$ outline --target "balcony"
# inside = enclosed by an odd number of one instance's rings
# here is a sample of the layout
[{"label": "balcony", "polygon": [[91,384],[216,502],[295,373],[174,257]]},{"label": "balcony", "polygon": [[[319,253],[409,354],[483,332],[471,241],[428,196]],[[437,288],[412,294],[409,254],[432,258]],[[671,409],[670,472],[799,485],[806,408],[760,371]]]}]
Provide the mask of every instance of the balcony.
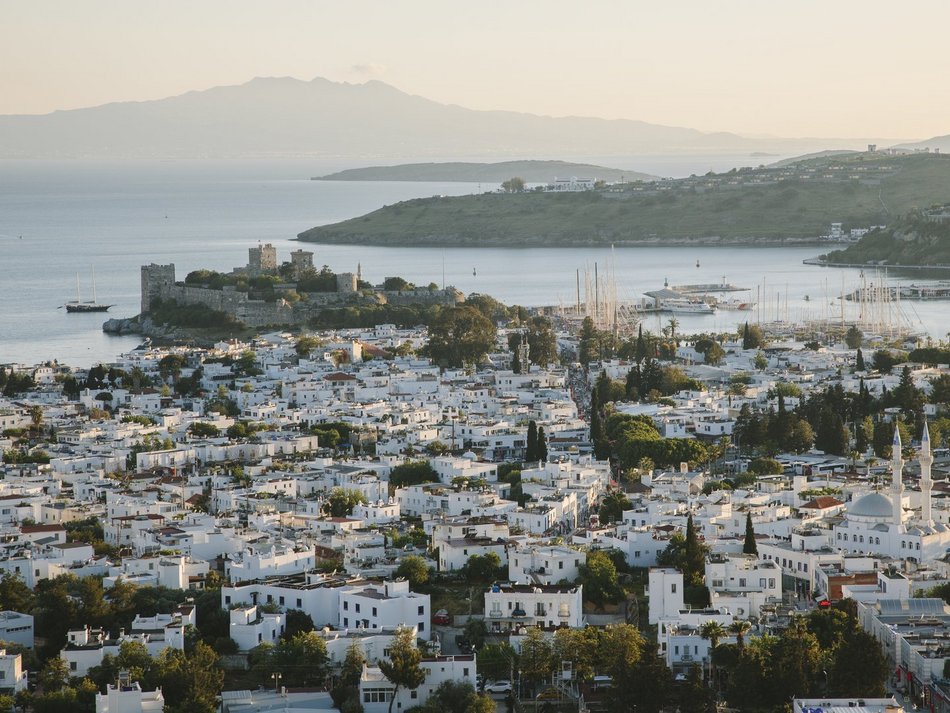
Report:
[{"label": "balcony", "polygon": [[516,608],[511,612],[511,616],[515,618],[523,618],[527,617],[527,613],[524,609]]}]

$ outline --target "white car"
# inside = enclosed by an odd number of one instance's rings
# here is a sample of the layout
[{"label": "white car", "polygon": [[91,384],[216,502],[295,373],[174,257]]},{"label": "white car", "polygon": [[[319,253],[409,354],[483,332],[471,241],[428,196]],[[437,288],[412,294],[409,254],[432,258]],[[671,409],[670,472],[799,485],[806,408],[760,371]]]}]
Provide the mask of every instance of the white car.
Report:
[{"label": "white car", "polygon": [[512,690],[512,682],[505,680],[497,681],[486,683],[484,690],[486,693],[501,694],[510,693]]}]

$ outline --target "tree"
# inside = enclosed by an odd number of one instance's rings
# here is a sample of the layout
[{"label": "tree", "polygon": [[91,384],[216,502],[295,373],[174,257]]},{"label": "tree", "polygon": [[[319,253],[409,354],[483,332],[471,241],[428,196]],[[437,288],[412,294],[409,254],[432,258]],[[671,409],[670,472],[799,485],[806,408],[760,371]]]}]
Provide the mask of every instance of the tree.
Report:
[{"label": "tree", "polygon": [[513,177],[501,183],[502,190],[507,193],[519,193],[525,190],[526,183],[524,179],[520,177]]},{"label": "tree", "polygon": [[849,349],[857,349],[862,345],[864,336],[862,331],[855,325],[851,325],[845,335],[845,342]]},{"label": "tree", "polygon": [[525,462],[534,462],[538,460],[538,429],[535,420],[530,420],[528,426],[527,431],[525,455]]},{"label": "tree", "polygon": [[856,357],[855,370],[861,372],[865,372],[866,368],[863,352],[859,347],[856,352]]},{"label": "tree", "polygon": [[346,489],[337,487],[332,490],[329,497],[323,506],[322,510],[328,515],[332,517],[345,517],[351,515],[356,505],[367,503],[366,497],[358,490],[354,489]]},{"label": "tree", "polygon": [[65,660],[57,656],[49,658],[43,668],[39,673],[37,679],[37,683],[40,689],[45,693],[57,691],[63,688],[68,684],[70,676],[68,665]]},{"label": "tree", "polygon": [[403,558],[395,571],[395,577],[407,579],[412,589],[414,589],[428,581],[430,572],[429,567],[425,560],[420,555],[410,555]]},{"label": "tree", "polygon": [[519,660],[520,671],[523,679],[533,686],[542,681],[547,680],[554,668],[553,649],[541,630],[531,626],[521,644]]},{"label": "tree", "polygon": [[743,547],[743,553],[750,555],[757,555],[758,553],[751,513],[752,512],[748,512],[746,520],[745,537]]},{"label": "tree", "polygon": [[394,467],[390,473],[389,480],[390,485],[395,488],[421,484],[428,482],[438,482],[438,475],[428,461],[417,461],[413,462],[407,462]]},{"label": "tree", "polygon": [[416,644],[415,636],[412,629],[400,626],[396,630],[390,646],[388,659],[380,659],[378,664],[381,671],[388,681],[394,685],[393,696],[390,700],[388,713],[392,713],[393,704],[400,689],[405,688],[412,690],[417,689],[425,680],[425,670],[420,666],[422,655]]},{"label": "tree", "polygon": [[543,462],[547,461],[548,454],[547,441],[543,426],[538,428],[537,445],[537,457],[539,461]]},{"label": "tree", "polygon": [[221,692],[224,682],[224,672],[218,665],[218,657],[214,650],[204,642],[199,640],[190,654],[169,648],[164,650],[159,659],[159,668],[161,672],[161,684],[166,703],[165,710],[169,713],[214,713],[217,709],[217,699]]},{"label": "tree", "polygon": [[714,620],[710,620],[703,623],[700,628],[700,634],[702,638],[710,641],[711,645],[711,654],[710,679],[716,680],[714,658],[716,650],[719,645],[721,639],[725,636],[727,632],[724,626],[720,623]]},{"label": "tree", "polygon": [[688,517],[686,530],[684,552],[684,579],[688,582],[698,585],[702,583],[705,566],[705,552],[695,528],[691,512]]},{"label": "tree", "polygon": [[433,361],[443,366],[456,368],[480,362],[488,352],[494,348],[496,333],[495,325],[478,310],[470,306],[460,306],[444,310],[438,315],[429,328],[428,352]]},{"label": "tree", "polygon": [[322,685],[326,677],[329,658],[325,642],[321,636],[313,630],[308,632],[298,632],[292,639],[280,641],[274,648],[271,654],[271,660],[275,671],[282,675],[282,679],[286,685],[297,687],[314,687]]},{"label": "tree", "polygon": [[746,633],[750,630],[752,625],[748,620],[738,619],[731,623],[728,628],[729,633],[735,635],[737,641],[736,645],[740,653],[744,646],[744,638]]},{"label": "tree", "polygon": [[885,683],[889,674],[889,667],[876,638],[853,625],[836,650],[828,678],[828,695],[836,697],[855,697],[878,698],[885,696]]},{"label": "tree", "polygon": [[599,513],[599,519],[602,524],[619,522],[622,518],[623,511],[632,509],[632,502],[621,492],[614,492],[607,495],[603,500],[600,506]]},{"label": "tree", "polygon": [[586,562],[580,569],[579,581],[583,586],[584,598],[601,608],[608,602],[616,601],[622,596],[616,568],[613,562],[605,552],[598,550],[588,552]]},{"label": "tree", "polygon": [[212,438],[220,435],[220,429],[213,424],[199,421],[191,424],[188,429],[191,434],[199,438]]},{"label": "tree", "polygon": [[463,627],[463,635],[467,640],[476,650],[480,650],[484,645],[488,632],[484,619],[470,618]]},{"label": "tree", "polygon": [[347,649],[345,657],[342,665],[340,677],[340,683],[345,686],[358,686],[362,673],[364,665],[367,659],[361,644],[358,640],[354,640]]},{"label": "tree", "polygon": [[609,713],[659,713],[667,702],[673,683],[672,673],[659,653],[658,643],[652,641],[644,641],[639,660],[633,665],[619,667],[612,672],[612,684],[605,697],[605,702]]},{"label": "tree", "polygon": [[492,581],[497,577],[501,563],[499,555],[494,552],[488,552],[483,555],[471,555],[468,559],[462,570],[462,575],[467,579],[475,581],[484,582]]}]

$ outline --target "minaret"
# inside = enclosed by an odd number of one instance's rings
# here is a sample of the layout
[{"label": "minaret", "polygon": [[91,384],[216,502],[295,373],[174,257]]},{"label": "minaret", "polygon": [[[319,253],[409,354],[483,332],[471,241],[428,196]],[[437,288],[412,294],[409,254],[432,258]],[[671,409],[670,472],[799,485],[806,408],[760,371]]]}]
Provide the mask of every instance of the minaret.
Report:
[{"label": "minaret", "polygon": [[904,463],[902,456],[902,445],[899,431],[895,423],[895,428],[894,437],[892,445],[892,461],[891,465],[892,473],[892,481],[891,485],[893,505],[893,522],[898,528],[902,523],[902,518],[903,514],[902,503],[903,488],[902,481],[902,471]]},{"label": "minaret", "polygon": [[932,455],[928,425],[925,420],[921,441],[921,448],[919,456],[921,499],[921,520],[925,525],[933,526],[931,499],[932,482],[931,477],[931,467],[934,459]]}]

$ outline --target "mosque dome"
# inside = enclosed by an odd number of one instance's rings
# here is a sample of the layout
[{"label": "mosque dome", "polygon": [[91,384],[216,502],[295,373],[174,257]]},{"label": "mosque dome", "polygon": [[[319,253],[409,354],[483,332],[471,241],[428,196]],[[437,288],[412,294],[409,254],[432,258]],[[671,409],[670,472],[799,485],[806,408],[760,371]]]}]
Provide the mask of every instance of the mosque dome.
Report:
[{"label": "mosque dome", "polygon": [[893,503],[891,499],[879,492],[872,492],[861,497],[847,507],[847,514],[850,516],[872,518],[889,518],[893,516]]}]

